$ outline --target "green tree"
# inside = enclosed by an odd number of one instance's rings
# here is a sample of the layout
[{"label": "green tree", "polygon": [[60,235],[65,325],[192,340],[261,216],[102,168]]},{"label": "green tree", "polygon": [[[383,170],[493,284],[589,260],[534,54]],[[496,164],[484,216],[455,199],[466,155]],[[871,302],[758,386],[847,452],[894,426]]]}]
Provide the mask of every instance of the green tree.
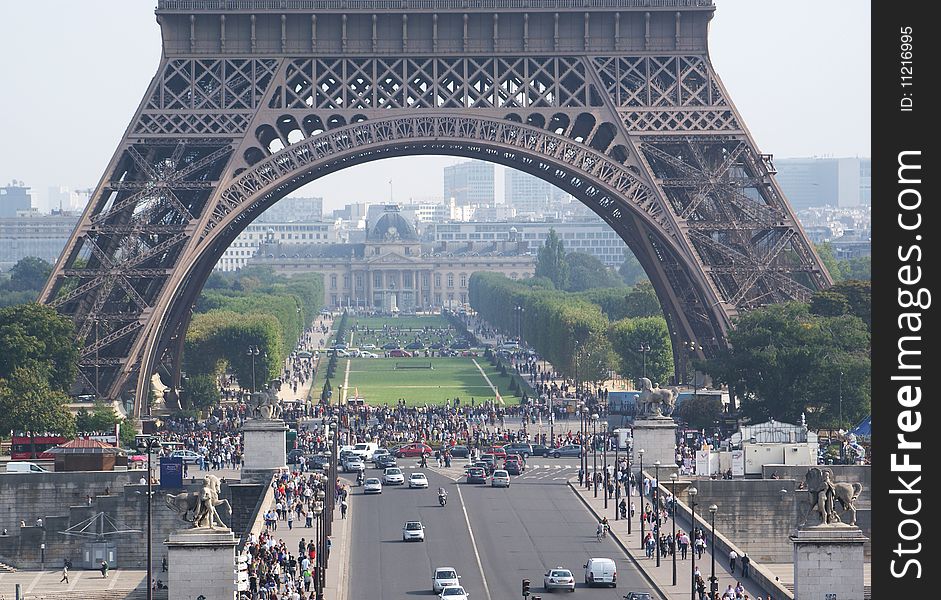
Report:
[{"label": "green tree", "polygon": [[829,272],[834,281],[838,281],[842,279],[842,273],[841,266],[835,255],[832,244],[828,242],[815,244],[815,248],[822,261]]},{"label": "green tree", "polygon": [[122,420],[116,412],[111,404],[101,401],[97,401],[94,405],[88,419],[87,429],[82,430],[88,432],[109,432],[113,430],[115,424],[120,423]]},{"label": "green tree", "polygon": [[[662,316],[655,317],[629,318],[618,321],[611,326],[609,337],[618,359],[618,370],[621,375],[635,381],[645,374],[653,382],[664,386],[671,380],[673,372],[673,359],[667,324]],[[643,353],[639,351],[642,345],[649,346],[650,351]],[[643,368],[646,359],[646,370]]]},{"label": "green tree", "polygon": [[849,312],[863,320],[871,328],[871,281],[853,280],[847,280],[838,283],[829,288],[830,292],[843,295],[847,299],[850,308]]},{"label": "green tree", "polygon": [[810,307],[811,312],[817,315],[824,316],[837,316],[847,314],[850,310],[849,300],[842,294],[827,290],[823,290],[815,293],[812,297]]},{"label": "green tree", "polygon": [[8,378],[0,379],[0,431],[18,431],[28,433],[31,438],[31,457],[36,458],[34,435],[45,432],[56,432],[68,437],[75,436],[75,419],[68,410],[68,397],[61,391],[50,386],[50,377],[45,366],[37,363],[16,367]]},{"label": "green tree", "polygon": [[551,280],[557,289],[566,289],[569,277],[563,240],[559,237],[554,228],[550,228],[545,242],[538,252],[535,270],[535,277],[545,277]]},{"label": "green tree", "polygon": [[871,280],[871,256],[865,256],[844,260],[840,260],[839,263],[842,276],[844,280]]},{"label": "green tree", "polygon": [[220,393],[214,377],[207,375],[196,375],[188,378],[186,383],[185,392],[185,397],[189,408],[202,409],[210,408],[215,406],[219,403],[220,397]]},{"label": "green tree", "polygon": [[16,369],[27,365],[38,367],[41,372],[49,377],[48,385],[56,391],[67,392],[77,377],[78,351],[74,343],[72,322],[66,317],[58,314],[53,308],[35,303],[0,308],[0,379],[9,379]]},{"label": "green tree", "polygon": [[625,286],[618,275],[612,272],[598,259],[594,256],[585,252],[569,252],[565,259],[568,271],[568,282],[567,291],[576,292],[597,288],[615,288]]},{"label": "green tree", "polygon": [[633,286],[642,281],[647,279],[646,273],[634,254],[628,250],[625,254],[625,260],[619,268],[618,273],[626,285]]},{"label": "green tree", "polygon": [[18,261],[11,269],[11,276],[7,286],[11,291],[33,291],[37,292],[42,289],[49,277],[52,271],[52,265],[48,262],[40,258],[34,257],[25,257]]},{"label": "green tree", "polygon": [[627,293],[625,300],[625,316],[630,317],[644,317],[663,316],[663,311],[656,293],[652,285],[649,281],[642,281]]},{"label": "green tree", "polygon": [[722,405],[719,399],[713,396],[696,396],[684,400],[677,408],[676,416],[691,428],[698,429],[712,429],[717,421],[722,417]]}]

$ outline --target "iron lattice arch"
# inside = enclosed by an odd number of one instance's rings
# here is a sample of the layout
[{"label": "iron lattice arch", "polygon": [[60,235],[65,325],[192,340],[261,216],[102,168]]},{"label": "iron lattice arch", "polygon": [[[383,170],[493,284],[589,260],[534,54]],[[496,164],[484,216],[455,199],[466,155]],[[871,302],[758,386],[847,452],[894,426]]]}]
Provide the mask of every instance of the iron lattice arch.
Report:
[{"label": "iron lattice arch", "polygon": [[[410,1],[369,14],[366,2],[345,10],[324,0],[325,14],[310,12],[321,0],[292,0],[273,8],[264,0],[161,0],[158,16],[164,32],[164,59],[41,297],[74,320],[82,357],[76,390],[126,402],[137,416],[145,406],[151,373],[163,371],[178,388],[182,341],[199,291],[223,251],[257,215],[295,189],[326,174],[367,162],[393,156],[443,154],[496,162],[544,178],[586,204],[622,237],[644,267],[662,303],[675,349],[692,340],[706,357],[722,347],[733,318],[741,311],[769,303],[806,298],[831,282],[775,181],[771,157],[759,153],[708,60],[704,32],[713,7],[704,0],[662,0],[654,9],[634,0],[588,0],[585,6],[567,7],[567,0],[539,0],[540,10],[506,7],[498,0],[467,13],[436,0],[433,13],[412,8]],[[334,21],[344,38],[332,40],[324,26]],[[676,373],[685,378],[686,356],[676,356]],[[450,27],[461,44],[443,40]]]}]

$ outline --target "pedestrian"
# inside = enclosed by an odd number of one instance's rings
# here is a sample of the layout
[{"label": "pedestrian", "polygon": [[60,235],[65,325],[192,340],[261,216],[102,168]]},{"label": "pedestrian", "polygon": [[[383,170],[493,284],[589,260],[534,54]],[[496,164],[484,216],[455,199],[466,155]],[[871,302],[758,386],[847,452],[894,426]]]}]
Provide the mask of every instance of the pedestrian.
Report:
[{"label": "pedestrian", "polygon": [[750,565],[751,559],[747,555],[747,553],[743,553],[741,560],[742,574],[743,578],[748,578],[750,571]]},{"label": "pedestrian", "polygon": [[733,549],[729,552],[729,568],[731,573],[734,574],[735,572],[735,566],[736,560],[738,556],[737,552]]},{"label": "pedestrian", "polygon": [[108,563],[104,560],[102,560],[101,563],[100,567],[100,571],[102,575],[102,578],[107,578],[107,574],[109,569],[109,567]]},{"label": "pedestrian", "polygon": [[340,505],[341,511],[341,515],[342,519],[346,519],[347,512],[348,508],[348,504],[345,498],[341,501]]},{"label": "pedestrian", "polygon": [[62,571],[62,578],[61,578],[59,583],[66,582],[64,583],[69,583],[69,579],[68,566],[64,564]]},{"label": "pedestrian", "polygon": [[294,515],[293,511],[288,511],[287,517],[288,527],[291,531],[293,527]]}]

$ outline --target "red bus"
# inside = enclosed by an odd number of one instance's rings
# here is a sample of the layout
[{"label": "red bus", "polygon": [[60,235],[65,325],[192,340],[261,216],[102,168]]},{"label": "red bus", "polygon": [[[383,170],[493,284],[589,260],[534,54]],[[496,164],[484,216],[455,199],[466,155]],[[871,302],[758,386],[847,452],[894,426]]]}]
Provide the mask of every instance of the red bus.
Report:
[{"label": "red bus", "polygon": [[[19,460],[42,459],[53,460],[55,456],[47,451],[72,439],[56,434],[39,434],[34,437],[20,432],[14,432],[11,442],[11,460]],[[117,446],[117,436],[113,434],[107,435],[82,435],[77,437],[83,439],[94,439]],[[35,457],[32,453],[35,448]]]}]

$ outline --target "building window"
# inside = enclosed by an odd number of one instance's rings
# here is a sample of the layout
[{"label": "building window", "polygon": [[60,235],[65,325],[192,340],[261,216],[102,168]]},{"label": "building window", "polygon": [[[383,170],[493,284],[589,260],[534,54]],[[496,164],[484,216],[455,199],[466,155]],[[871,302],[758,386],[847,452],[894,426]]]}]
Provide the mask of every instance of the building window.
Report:
[{"label": "building window", "polygon": [[[336,274],[331,274],[330,279],[330,289],[334,289],[333,290],[337,289],[337,278]],[[334,304],[336,304],[336,302],[334,299]],[[335,294],[333,298],[336,298]]]},{"label": "building window", "polygon": [[422,276],[422,286],[424,289],[428,289],[430,287],[429,282],[430,278],[428,273],[423,273]]},{"label": "building window", "polygon": [[467,275],[463,273],[461,274],[460,275],[460,287],[465,288],[467,287]]},{"label": "building window", "polygon": [[331,294],[331,303],[332,305],[337,306],[338,304],[338,298],[337,294]]},{"label": "building window", "polygon": [[[440,288],[442,284],[441,283],[441,274],[439,273],[435,273],[434,276],[434,283],[436,288]],[[440,304],[440,302],[437,303]]]},{"label": "building window", "polygon": [[343,288],[345,289],[349,289],[350,287],[350,275],[348,274],[344,274],[343,277]]},{"label": "building window", "polygon": [[[447,287],[449,288],[453,288],[454,286],[454,277],[453,273],[448,273],[447,276]],[[450,295],[448,296],[452,296],[454,295]]]},{"label": "building window", "polygon": [[363,276],[360,274],[356,274],[355,279],[355,285],[357,289],[361,289],[363,286]]},{"label": "building window", "polygon": [[461,304],[466,304],[467,300],[467,295],[466,293],[462,293],[461,292],[460,297]]},{"label": "building window", "polygon": [[435,293],[434,296],[434,304],[439,307],[442,303],[442,295],[439,293]]},{"label": "building window", "polygon": [[380,272],[375,272],[374,275],[374,287],[379,288],[383,287],[382,286],[382,273]]},{"label": "building window", "polygon": [[406,289],[412,289],[413,285],[413,273],[410,271],[405,271],[403,274],[403,287]]}]

